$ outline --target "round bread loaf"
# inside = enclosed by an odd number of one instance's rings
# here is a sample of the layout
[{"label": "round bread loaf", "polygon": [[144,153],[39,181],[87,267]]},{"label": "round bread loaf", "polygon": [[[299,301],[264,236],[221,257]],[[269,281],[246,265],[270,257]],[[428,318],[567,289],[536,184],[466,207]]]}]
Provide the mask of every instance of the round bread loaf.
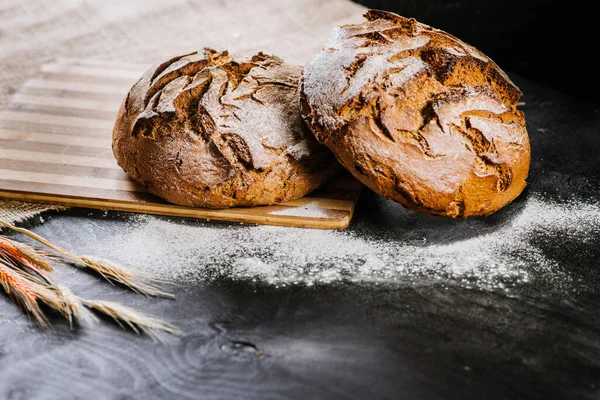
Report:
[{"label": "round bread loaf", "polygon": [[464,217],[491,214],[516,198],[525,187],[530,163],[530,146],[523,112],[515,108],[522,93],[498,66],[478,50],[447,33],[389,12],[371,10],[365,14],[366,22],[337,27],[332,30],[322,51],[311,59],[306,66],[300,83],[301,109],[303,117],[319,141],[332,149],[338,159],[350,172],[378,194],[422,213],[455,217]]},{"label": "round bread loaf", "polygon": [[175,204],[213,208],[272,204],[301,197],[318,187],[341,169],[330,150],[318,143],[302,121],[298,108],[297,84],[303,68],[285,64],[280,58],[260,53],[248,58],[232,58],[225,52],[206,50],[173,58],[148,70],[131,89],[121,106],[113,131],[113,152],[118,163],[128,174],[151,192]]}]

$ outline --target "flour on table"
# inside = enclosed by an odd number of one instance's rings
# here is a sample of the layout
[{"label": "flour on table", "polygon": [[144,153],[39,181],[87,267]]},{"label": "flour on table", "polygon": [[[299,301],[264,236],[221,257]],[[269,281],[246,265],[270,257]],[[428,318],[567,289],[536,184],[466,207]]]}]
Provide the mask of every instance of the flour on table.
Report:
[{"label": "flour on table", "polygon": [[103,251],[102,255],[152,274],[162,279],[184,282],[216,279],[253,280],[275,285],[328,283],[337,281],[378,282],[402,281],[419,278],[448,279],[465,285],[486,288],[503,288],[526,282],[536,277],[554,281],[558,285],[568,282],[569,276],[561,270],[557,262],[547,256],[535,241],[546,238],[550,240],[562,234],[584,241],[600,237],[600,205],[577,202],[561,204],[530,197],[520,213],[498,228],[487,233],[445,244],[432,244],[423,239],[419,241],[373,238],[351,230],[342,231],[231,224],[166,219],[152,216],[135,215],[124,233],[115,238]]}]

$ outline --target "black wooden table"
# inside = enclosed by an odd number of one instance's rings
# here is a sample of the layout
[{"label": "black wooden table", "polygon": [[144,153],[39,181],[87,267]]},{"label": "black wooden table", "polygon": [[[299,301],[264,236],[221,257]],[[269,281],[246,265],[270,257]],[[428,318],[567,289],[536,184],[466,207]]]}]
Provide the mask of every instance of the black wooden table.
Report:
[{"label": "black wooden table", "polygon": [[[402,246],[412,240],[416,231],[425,246],[458,246],[466,240],[492,234],[523,215],[532,199],[568,209],[574,202],[585,209],[589,225],[584,236],[573,234],[568,223],[556,229],[542,229],[523,239],[536,254],[522,256],[531,272],[528,280],[518,280],[506,286],[482,284],[475,279],[412,274],[404,279],[400,270],[393,280],[366,283],[338,279],[330,283],[275,285],[258,280],[221,278],[180,281],[168,287],[177,295],[176,300],[146,299],[109,285],[79,271],[64,272],[63,280],[82,296],[119,301],[171,321],[186,333],[181,337],[171,337],[162,345],[132,334],[107,321],[90,328],[72,330],[58,318],[54,318],[54,330],[42,331],[5,298],[0,296],[0,399],[155,399],[475,399],[600,398],[600,227],[592,224],[600,218],[594,211],[600,200],[600,115],[598,106],[581,103],[523,79],[513,77],[525,94],[525,111],[532,144],[532,164],[528,188],[518,200],[491,217],[456,221],[416,214],[365,192],[349,230],[353,235]],[[67,213],[45,215],[45,224],[31,224],[34,231],[78,253],[97,253],[125,231],[130,215],[73,209]],[[163,218],[172,224],[213,229],[242,230],[241,225]],[[536,268],[537,257],[546,259],[547,270]],[[172,249],[186,240],[178,237]],[[133,255],[132,260],[144,260],[143,255]],[[588,222],[574,218],[573,225]]]}]

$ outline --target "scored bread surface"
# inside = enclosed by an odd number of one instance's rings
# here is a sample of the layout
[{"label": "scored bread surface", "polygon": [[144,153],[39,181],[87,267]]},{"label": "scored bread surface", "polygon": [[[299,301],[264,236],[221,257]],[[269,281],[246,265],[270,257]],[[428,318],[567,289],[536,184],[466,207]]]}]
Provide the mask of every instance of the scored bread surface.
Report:
[{"label": "scored bread surface", "polygon": [[332,30],[322,51],[313,57],[305,67],[300,86],[300,101],[303,117],[319,141],[331,148],[341,163],[367,186],[384,197],[423,213],[453,217],[491,214],[516,198],[525,187],[530,163],[530,146],[523,112],[516,107],[522,93],[496,64],[475,48],[444,32],[389,12],[369,10],[363,23],[340,26]]},{"label": "scored bread surface", "polygon": [[121,106],[113,131],[113,151],[118,164],[133,178],[153,193],[175,204],[215,208],[272,204],[301,197],[320,186],[339,170],[339,165],[329,150],[318,143],[302,121],[299,112],[297,86],[302,68],[285,64],[281,59],[261,53],[245,58],[233,58],[226,52],[205,49],[201,51],[173,58],[149,69],[131,89]]}]

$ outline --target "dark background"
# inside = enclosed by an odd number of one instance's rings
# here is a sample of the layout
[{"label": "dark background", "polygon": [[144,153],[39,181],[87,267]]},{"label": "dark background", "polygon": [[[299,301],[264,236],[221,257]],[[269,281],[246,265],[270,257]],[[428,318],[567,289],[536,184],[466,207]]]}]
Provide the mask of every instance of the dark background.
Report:
[{"label": "dark background", "polygon": [[597,92],[600,88],[597,77],[600,66],[597,60],[599,34],[597,28],[598,22],[593,20],[595,13],[592,9],[594,2],[572,1],[562,2],[543,0],[515,0],[493,1],[460,0],[456,1],[430,0],[357,0],[364,6],[392,11],[406,17],[413,17],[419,21],[452,34],[481,50],[506,71],[517,74],[551,87],[564,93],[584,100],[598,102]]}]

